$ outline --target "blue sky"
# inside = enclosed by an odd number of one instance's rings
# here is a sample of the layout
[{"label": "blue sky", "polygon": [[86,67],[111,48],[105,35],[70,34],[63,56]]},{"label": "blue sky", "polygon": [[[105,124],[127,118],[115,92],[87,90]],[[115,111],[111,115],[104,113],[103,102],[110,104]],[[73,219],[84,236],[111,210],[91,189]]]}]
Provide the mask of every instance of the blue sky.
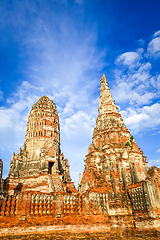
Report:
[{"label": "blue sky", "polygon": [[0,7],[0,157],[4,162],[3,178],[7,178],[12,152],[18,153],[19,147],[23,146],[28,115],[32,106],[41,96],[46,95],[56,102],[59,115],[61,135],[61,149],[69,160],[72,180],[77,184],[79,172],[83,173],[85,155],[87,154],[89,144],[92,140],[92,134],[98,112],[100,77],[105,73],[114,100],[119,107],[123,118],[126,125],[144,153],[150,166],[155,165],[160,167],[160,13],[160,1],[138,0],[131,1],[123,0],[50,0],[0,0]]}]

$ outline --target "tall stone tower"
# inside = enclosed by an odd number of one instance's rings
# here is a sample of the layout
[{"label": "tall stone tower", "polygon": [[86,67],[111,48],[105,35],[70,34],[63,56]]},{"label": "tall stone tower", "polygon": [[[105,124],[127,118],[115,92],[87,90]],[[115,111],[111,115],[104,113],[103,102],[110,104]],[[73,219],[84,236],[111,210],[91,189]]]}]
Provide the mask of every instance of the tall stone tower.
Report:
[{"label": "tall stone tower", "polygon": [[45,96],[39,99],[33,106],[29,115],[25,140],[22,150],[21,147],[18,154],[13,153],[8,177],[5,182],[4,187],[5,193],[12,194],[17,191],[35,191],[46,192],[65,191],[71,183],[68,160],[64,158],[64,156],[60,150],[60,142],[59,121],[55,103]]},{"label": "tall stone tower", "polygon": [[28,151],[28,158],[33,160],[40,156],[38,155],[43,155],[41,151],[41,148],[48,142],[52,143],[52,158],[54,158],[54,162],[57,157],[59,157],[60,151],[60,140],[59,125],[59,121],[57,112],[55,104],[47,97],[43,96],[45,97],[40,98],[33,106],[28,118],[27,129],[26,133],[24,146]]},{"label": "tall stone tower", "polygon": [[[125,206],[129,210],[131,203],[134,208],[139,210],[152,209],[153,205],[157,208],[160,204],[160,189],[156,185],[155,180],[151,180],[151,176],[150,172],[154,172],[152,178],[158,179],[159,170],[157,169],[148,171],[146,158],[138,147],[135,140],[126,127],[121,116],[117,110],[117,106],[113,100],[106,79],[104,74],[100,80],[101,82],[99,106],[98,108],[99,112],[93,134],[92,142],[89,147],[85,162],[85,167],[82,179],[80,182],[79,187],[81,193],[90,192],[104,192],[108,195],[110,208],[119,208],[124,209]],[[146,195],[152,204],[147,209],[147,202]],[[136,196],[134,193],[136,190]]]},{"label": "tall stone tower", "polygon": [[119,182],[123,183],[124,187],[128,185],[145,179],[146,177],[147,168],[146,157],[143,156],[143,152],[138,148],[136,143],[133,137],[128,130],[125,125],[120,114],[118,113],[116,105],[112,98],[106,79],[104,74],[101,79],[100,98],[98,110],[99,110],[99,114],[96,121],[96,125],[94,129],[93,136],[93,140],[89,147],[88,154],[86,157],[85,166],[85,170],[83,175],[82,184],[82,191],[86,190],[89,186],[93,186],[98,183],[97,180],[92,177],[89,179],[84,176],[87,174],[88,170],[92,169],[89,175],[92,175],[94,173],[99,175],[99,179],[109,181],[112,179]]}]

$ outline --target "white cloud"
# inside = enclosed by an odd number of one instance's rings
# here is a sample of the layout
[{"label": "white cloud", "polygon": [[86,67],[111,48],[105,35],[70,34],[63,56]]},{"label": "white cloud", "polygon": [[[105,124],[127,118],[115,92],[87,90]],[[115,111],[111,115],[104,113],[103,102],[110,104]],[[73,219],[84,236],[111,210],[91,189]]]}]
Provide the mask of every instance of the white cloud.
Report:
[{"label": "white cloud", "polygon": [[155,32],[153,36],[155,37],[159,37],[160,35],[160,30],[156,32]]},{"label": "white cloud", "polygon": [[116,60],[115,59],[115,64],[118,64],[116,65],[120,64],[125,65],[132,69],[133,68],[137,67],[141,64],[139,62],[141,57],[140,56],[138,53],[134,52],[128,52],[124,53],[122,55],[118,56]]},{"label": "white cloud", "polygon": [[92,139],[93,128],[95,124],[95,118],[97,117],[98,113],[97,111],[89,113],[88,114],[89,110],[87,107],[88,112],[86,111],[79,111],[72,115],[68,118],[64,118],[62,119],[60,115],[61,137],[61,147],[62,151],[64,151],[66,157],[68,157],[70,165],[71,175],[73,177],[76,184],[78,183],[79,173],[83,173],[85,155],[87,154],[89,145],[91,143]]},{"label": "white cloud", "polygon": [[160,37],[158,37],[154,39],[149,43],[147,50],[148,53],[151,58],[152,56],[155,57],[160,57]]},{"label": "white cloud", "polygon": [[144,50],[143,48],[139,48],[135,51],[140,55],[143,55],[141,54],[145,51]]},{"label": "white cloud", "polygon": [[[147,105],[152,103],[154,99],[158,99],[160,94],[160,80],[159,75],[155,76],[151,75],[152,64],[149,62],[145,62],[144,58],[142,56],[143,51],[144,53],[144,49],[139,48],[134,52],[127,52],[118,56],[115,62],[117,65],[122,64],[123,68],[120,65],[121,69],[120,71],[116,69],[115,74],[115,84],[113,85],[111,90],[114,98],[118,104],[130,104],[133,108],[139,106]],[[137,67],[135,70],[135,66]]]},{"label": "white cloud", "polygon": [[153,129],[157,127],[160,127],[160,117],[159,119],[160,113],[160,104],[158,103],[156,103],[150,106],[145,106],[141,108],[135,110],[129,107],[125,111],[121,111],[122,116],[127,127],[128,128],[136,133],[140,131],[139,130],[147,129],[148,128]]},{"label": "white cloud", "polygon": [[91,115],[90,115],[83,111],[78,111],[77,113],[73,114],[70,118],[66,118],[62,120],[61,127],[63,134],[62,134],[64,139],[65,136],[68,136],[70,139],[74,134],[74,136],[78,136],[81,137],[85,135],[86,134],[91,136],[93,130],[93,126],[95,123],[95,118]]},{"label": "white cloud", "polygon": [[160,152],[160,149],[159,149],[155,152]]},{"label": "white cloud", "polygon": [[150,80],[151,76],[150,74],[151,64],[149,63],[143,63],[135,73],[130,73],[130,72],[126,75],[121,71],[115,73],[116,77],[116,83],[112,88],[112,92],[113,96],[117,103],[129,103],[132,105],[142,105],[151,103],[152,100],[158,96],[155,93],[150,91]]},{"label": "white cloud", "polygon": [[158,76],[153,76],[151,79],[151,83],[154,88],[160,90],[160,74],[156,75]]},{"label": "white cloud", "polygon": [[156,58],[160,57],[160,30],[158,31],[153,35],[153,39],[151,41],[148,45],[147,52],[146,56],[148,57],[152,57]]},{"label": "white cloud", "polygon": [[159,168],[160,168],[160,159],[153,159],[148,161],[148,165],[149,167],[154,166],[155,166]]},{"label": "white cloud", "polygon": [[14,95],[8,99],[8,107],[0,107],[0,135],[4,137],[0,139],[0,144],[2,148],[6,147],[8,145],[16,147],[21,145],[22,146],[23,144],[28,116],[29,110],[30,112],[32,104],[35,102],[41,97],[41,94],[43,90],[43,88],[37,87],[25,81],[19,87]]}]

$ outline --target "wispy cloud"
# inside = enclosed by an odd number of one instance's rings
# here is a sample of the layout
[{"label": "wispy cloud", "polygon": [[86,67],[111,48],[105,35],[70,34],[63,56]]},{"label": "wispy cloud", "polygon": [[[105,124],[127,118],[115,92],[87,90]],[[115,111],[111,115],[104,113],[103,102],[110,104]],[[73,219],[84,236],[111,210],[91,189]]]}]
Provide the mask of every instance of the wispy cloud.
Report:
[{"label": "wispy cloud", "polygon": [[143,46],[145,42],[145,40],[144,39],[140,39],[137,41],[140,46]]},{"label": "wispy cloud", "polygon": [[149,167],[154,166],[158,166],[156,167],[160,168],[160,159],[153,159],[149,161],[148,164]]},{"label": "wispy cloud", "polygon": [[81,5],[82,3],[83,5],[83,0],[75,0],[75,3],[77,3]]}]

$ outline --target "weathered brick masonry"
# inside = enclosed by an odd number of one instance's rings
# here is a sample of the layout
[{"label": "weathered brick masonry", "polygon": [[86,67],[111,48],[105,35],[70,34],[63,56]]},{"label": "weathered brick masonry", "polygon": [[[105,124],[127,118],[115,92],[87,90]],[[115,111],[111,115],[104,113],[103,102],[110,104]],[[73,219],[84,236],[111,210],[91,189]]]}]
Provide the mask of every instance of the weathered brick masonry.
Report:
[{"label": "weathered brick masonry", "polygon": [[[55,104],[49,98],[45,97],[40,98],[33,106],[28,119],[25,141],[22,150],[21,147],[18,154],[13,153],[9,174],[6,180],[2,181],[1,173],[2,171],[2,161],[0,161],[0,224],[1,229],[14,227],[19,225],[27,228],[32,225],[37,225],[41,226],[46,225],[54,226],[55,224],[65,230],[65,226],[71,225],[69,231],[73,230],[75,226],[84,226],[85,223],[88,226],[87,231],[97,231],[102,228],[109,232],[114,229],[125,230],[147,230],[160,230],[160,169],[153,167],[148,169],[146,159],[130,132],[126,127],[115,103],[112,98],[105,76],[103,74],[101,81],[99,109],[99,113],[94,130],[92,142],[89,147],[85,162],[85,167],[82,178],[79,183],[79,191],[76,190],[70,176],[68,160],[64,158],[64,156],[60,149],[59,121]],[[86,228],[82,227],[82,231]]]},{"label": "weathered brick masonry", "polygon": [[105,76],[103,74],[101,81],[99,108],[99,115],[96,121],[96,125],[94,129],[93,138],[92,142],[89,147],[85,162],[85,168],[82,179],[80,183],[80,192],[92,191],[99,188],[99,192],[103,188],[107,194],[109,207],[117,214],[116,212],[121,210],[123,213],[125,208],[127,213],[132,208],[132,213],[135,219],[160,218],[160,168],[152,167],[148,170],[146,158],[143,153],[137,145],[136,142],[123,122],[121,115],[118,113],[116,105],[112,98]]},{"label": "weathered brick masonry", "polygon": [[15,193],[23,191],[31,191],[48,192],[69,191],[70,187],[72,191],[76,191],[70,177],[69,166],[68,160],[64,158],[64,156],[60,149],[60,144],[59,121],[58,116],[55,104],[48,97],[44,96],[37,101],[33,106],[28,118],[27,129],[24,144],[22,150],[21,147],[18,154],[13,153],[12,159],[11,161],[9,174],[7,178],[4,183],[4,195],[12,195]]}]

